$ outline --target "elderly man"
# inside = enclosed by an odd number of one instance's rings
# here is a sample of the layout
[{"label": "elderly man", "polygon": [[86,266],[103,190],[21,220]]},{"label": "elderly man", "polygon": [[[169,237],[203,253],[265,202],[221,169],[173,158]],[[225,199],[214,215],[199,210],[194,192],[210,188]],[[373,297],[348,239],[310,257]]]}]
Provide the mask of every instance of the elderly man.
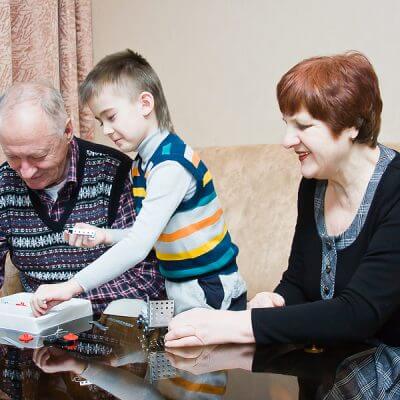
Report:
[{"label": "elderly man", "polygon": [[[0,285],[4,278],[4,264],[7,253],[10,253],[12,262],[20,272],[21,282],[25,291],[34,292],[40,284],[66,281],[107,250],[107,246],[98,246],[92,249],[71,247],[64,240],[63,231],[78,222],[84,222],[101,227],[126,228],[134,222],[134,208],[130,188],[129,174],[131,159],[118,151],[101,145],[91,143],[74,137],[71,122],[66,112],[60,93],[53,88],[35,83],[22,83],[11,86],[0,102],[0,143],[7,161],[0,168]],[[118,278],[84,295],[91,300],[95,311],[100,312],[110,301],[120,298],[159,298],[164,295],[163,281],[157,271],[155,258],[151,257],[139,265],[129,270]]]}]

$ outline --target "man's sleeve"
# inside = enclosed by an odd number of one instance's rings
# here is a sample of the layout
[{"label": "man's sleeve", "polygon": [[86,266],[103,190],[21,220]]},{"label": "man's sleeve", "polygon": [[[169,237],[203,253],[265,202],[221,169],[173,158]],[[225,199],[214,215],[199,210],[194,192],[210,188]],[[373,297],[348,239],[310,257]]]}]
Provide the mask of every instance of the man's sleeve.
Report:
[{"label": "man's sleeve", "polygon": [[113,229],[123,229],[132,226],[136,218],[133,196],[131,190],[131,184],[129,174],[125,179],[123,191],[120,197],[119,205],[116,217],[111,227]]}]

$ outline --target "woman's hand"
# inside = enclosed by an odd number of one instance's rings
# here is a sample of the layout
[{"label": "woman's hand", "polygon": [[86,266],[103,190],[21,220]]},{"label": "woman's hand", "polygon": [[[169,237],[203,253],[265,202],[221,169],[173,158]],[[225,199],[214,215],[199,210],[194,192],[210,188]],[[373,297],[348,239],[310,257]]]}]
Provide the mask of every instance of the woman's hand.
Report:
[{"label": "woman's hand", "polygon": [[200,375],[216,371],[235,369],[239,369],[251,370],[255,348],[255,344],[244,344],[242,345],[232,344],[226,345],[215,345],[198,347],[178,348],[172,348],[170,347],[166,349],[166,355],[172,366],[178,369],[184,370],[195,375]]},{"label": "woman's hand", "polygon": [[202,346],[206,345],[229,343],[254,343],[255,340],[252,328],[250,311],[236,311],[214,310],[195,308],[195,309],[184,312],[174,317],[169,324],[169,331],[165,337],[165,346],[170,347]]},{"label": "woman's hand", "polygon": [[83,290],[79,283],[73,279],[66,282],[54,284],[47,284],[39,286],[39,287],[32,297],[30,303],[32,311],[35,317],[43,315],[56,305],[64,301],[70,300],[73,296],[83,292]]},{"label": "woman's hand", "polygon": [[89,231],[94,232],[95,236],[93,238],[88,236],[77,234],[69,233],[68,231],[64,231],[64,237],[65,241],[69,243],[69,245],[77,247],[93,248],[94,247],[101,244],[111,244],[111,239],[107,233],[106,229],[100,228],[89,224],[83,223],[78,223],[74,225],[74,228],[84,229]]},{"label": "woman's hand", "polygon": [[280,307],[285,306],[285,302],[284,298],[280,295],[276,293],[270,292],[262,292],[257,294],[256,294],[254,298],[250,300],[247,304],[247,309],[257,308],[261,308]]}]

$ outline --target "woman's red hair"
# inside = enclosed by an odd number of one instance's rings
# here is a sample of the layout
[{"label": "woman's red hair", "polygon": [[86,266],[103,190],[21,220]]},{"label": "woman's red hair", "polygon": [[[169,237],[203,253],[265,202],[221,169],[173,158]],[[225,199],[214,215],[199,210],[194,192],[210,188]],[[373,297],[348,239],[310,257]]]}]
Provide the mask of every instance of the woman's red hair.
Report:
[{"label": "woman's red hair", "polygon": [[300,62],[289,70],[281,79],[277,86],[277,97],[282,114],[290,116],[305,108],[313,118],[321,120],[328,124],[334,134],[339,135],[344,129],[355,127],[359,132],[355,141],[367,144],[372,147],[376,146],[381,122],[382,101],[380,94],[378,79],[370,62],[364,55],[358,52],[348,52],[348,53],[331,56],[310,58]]}]

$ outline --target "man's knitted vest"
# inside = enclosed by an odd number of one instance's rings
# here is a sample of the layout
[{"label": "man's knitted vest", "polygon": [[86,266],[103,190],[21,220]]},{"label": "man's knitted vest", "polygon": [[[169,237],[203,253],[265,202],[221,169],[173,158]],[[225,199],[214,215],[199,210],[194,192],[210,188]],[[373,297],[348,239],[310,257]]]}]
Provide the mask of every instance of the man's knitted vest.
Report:
[{"label": "man's knitted vest", "polygon": [[237,270],[236,259],[238,252],[237,246],[232,243],[214,187],[210,172],[194,151],[175,134],[170,133],[155,151],[143,171],[140,156],[135,159],[132,169],[133,192],[137,214],[140,212],[143,200],[146,196],[146,179],[152,168],[166,161],[174,161],[179,163],[191,173],[196,181],[197,187],[193,196],[179,205],[155,245],[156,254],[162,275],[171,280],[186,280],[209,274],[220,272],[229,273]]},{"label": "man's knitted vest", "polygon": [[0,166],[0,215],[10,249],[11,260],[20,272],[21,281],[25,290],[29,292],[36,290],[39,284],[65,281],[73,277],[75,273],[99,257],[107,248],[102,245],[92,249],[71,247],[63,239],[63,231],[79,222],[84,222],[100,227],[110,227],[115,219],[118,210],[120,197],[131,166],[131,159],[123,154],[108,147],[77,139],[79,151],[77,169],[78,182],[71,195],[71,199],[59,221],[51,220],[35,191],[29,189],[17,174],[6,162]]}]

